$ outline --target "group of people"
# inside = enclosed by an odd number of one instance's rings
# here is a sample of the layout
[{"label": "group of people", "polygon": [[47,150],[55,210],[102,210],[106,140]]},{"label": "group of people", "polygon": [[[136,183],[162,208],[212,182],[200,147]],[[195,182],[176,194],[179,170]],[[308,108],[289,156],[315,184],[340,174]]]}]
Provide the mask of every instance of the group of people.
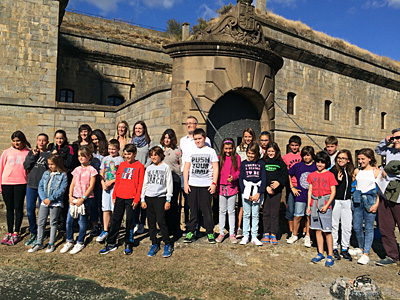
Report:
[{"label": "group of people", "polygon": [[[66,230],[66,242],[59,252],[75,254],[83,250],[87,229],[91,226],[90,235],[106,245],[99,254],[106,254],[117,249],[117,241],[122,220],[125,213],[125,255],[132,254],[135,234],[143,233],[146,220],[152,245],[147,256],[154,256],[160,249],[157,224],[164,244],[163,258],[171,256],[174,250],[173,243],[184,234],[184,243],[192,243],[200,233],[200,226],[204,227],[209,243],[222,243],[226,239],[235,244],[277,245],[279,238],[279,215],[283,191],[286,187],[286,217],[290,230],[286,242],[292,244],[303,238],[305,247],[312,247],[310,229],[314,231],[318,252],[311,262],[318,263],[324,260],[327,267],[332,267],[335,261],[343,258],[351,261],[353,256],[358,256],[358,264],[368,264],[374,233],[375,217],[379,216],[379,226],[387,257],[376,262],[382,266],[398,263],[399,255],[394,231],[400,220],[400,134],[400,129],[396,129],[378,144],[374,152],[386,158],[386,166],[379,169],[372,149],[366,148],[357,151],[357,169],[349,150],[338,150],[338,139],[332,135],[325,139],[325,150],[316,153],[311,146],[302,147],[301,137],[294,135],[288,141],[290,152],[282,156],[280,148],[267,131],[261,133],[258,144],[254,130],[248,127],[244,130],[241,143],[236,146],[233,138],[224,138],[218,156],[202,128],[198,128],[198,121],[193,115],[186,119],[187,135],[180,139],[179,147],[174,129],[166,129],[156,147],[151,139],[144,121],[135,122],[131,137],[128,123],[124,120],[118,124],[115,137],[108,140],[102,131],[83,123],[78,130],[78,140],[70,145],[65,130],[56,130],[53,143],[49,143],[49,138],[45,133],[38,134],[36,146],[30,150],[31,146],[20,130],[11,135],[12,147],[3,151],[0,163],[1,192],[6,205],[8,232],[0,243],[11,246],[19,243],[25,196],[30,235],[25,244],[32,247],[27,251],[34,252],[44,249],[44,234],[48,217],[50,215],[50,236],[46,252],[54,252],[57,231]],[[214,233],[213,206],[217,202],[219,207],[219,235]],[[181,229],[181,210],[180,200],[184,199],[185,233]],[[353,229],[357,238],[358,248],[349,249]],[[74,234],[75,220],[79,227],[79,233],[75,243]],[[39,213],[36,221],[37,199],[39,203]],[[328,248],[326,258],[324,252],[324,242]],[[259,227],[260,208],[262,212],[262,221]]]}]

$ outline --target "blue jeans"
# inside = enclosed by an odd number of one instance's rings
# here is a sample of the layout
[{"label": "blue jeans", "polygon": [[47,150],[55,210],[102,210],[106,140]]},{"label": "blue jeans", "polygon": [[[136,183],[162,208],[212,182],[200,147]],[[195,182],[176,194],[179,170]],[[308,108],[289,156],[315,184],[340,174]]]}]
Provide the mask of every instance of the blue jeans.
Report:
[{"label": "blue jeans", "polygon": [[35,211],[36,209],[36,200],[39,199],[39,208],[43,199],[40,199],[39,195],[38,194],[38,189],[31,188],[27,188],[26,191],[26,205],[27,215],[29,223],[29,230],[31,234],[37,234],[37,230],[36,215]]},{"label": "blue jeans", "polygon": [[[364,207],[363,201],[360,203],[353,203],[353,227],[356,234],[357,239],[358,243],[358,247],[364,250],[364,253],[369,254],[373,242],[374,236],[374,223],[376,215],[375,213],[371,213],[366,211]],[[363,228],[363,221],[365,224],[365,234]]]},{"label": "blue jeans", "polygon": [[259,201],[257,202],[251,201],[247,201],[249,200],[243,198],[243,232],[244,236],[249,237],[250,235],[250,214],[251,216],[251,239],[256,239],[258,234],[259,212],[260,205],[262,201],[263,197],[263,195],[261,195]]},{"label": "blue jeans", "polygon": [[[94,201],[94,198],[89,198],[84,201],[85,211],[86,215],[79,215],[78,219],[79,229],[79,234],[77,242],[79,244],[84,244],[84,241],[86,233],[88,217],[88,208],[89,208],[92,201]],[[72,243],[74,241],[73,237],[74,229],[74,221],[77,220],[73,218],[69,212],[68,208],[68,212],[66,224],[67,242],[71,242]]]},{"label": "blue jeans", "polygon": [[[291,191],[287,189],[288,193],[287,199],[286,212],[285,216],[288,221],[292,221],[294,220],[295,204],[295,197],[292,191]],[[297,188],[296,186],[295,188]]]}]

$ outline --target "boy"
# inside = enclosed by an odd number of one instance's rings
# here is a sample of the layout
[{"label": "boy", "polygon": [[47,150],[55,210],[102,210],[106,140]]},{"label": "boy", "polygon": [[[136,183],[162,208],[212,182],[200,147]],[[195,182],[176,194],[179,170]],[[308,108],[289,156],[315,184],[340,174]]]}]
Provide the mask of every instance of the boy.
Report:
[{"label": "boy", "polygon": [[184,184],[184,190],[188,195],[188,201],[190,209],[190,219],[188,225],[188,232],[184,241],[186,243],[191,243],[194,239],[194,232],[196,227],[198,212],[201,211],[204,219],[204,225],[209,243],[216,243],[213,232],[214,226],[211,207],[212,195],[216,192],[216,188],[218,177],[218,158],[215,150],[206,145],[206,135],[204,129],[196,129],[193,134],[194,140],[196,146],[185,159],[183,174]]},{"label": "boy", "polygon": [[335,159],[338,153],[338,139],[334,136],[328,136],[325,140],[326,150],[328,153],[330,158],[331,166],[331,167],[335,165]]},{"label": "boy", "polygon": [[136,146],[132,144],[126,144],[123,151],[126,161],[121,163],[116,174],[114,190],[112,196],[114,207],[114,212],[112,216],[109,234],[106,240],[107,243],[104,249],[100,250],[99,254],[106,254],[117,249],[116,241],[124,213],[124,209],[126,212],[126,222],[125,245],[125,249],[124,254],[128,255],[132,254],[132,250],[134,239],[133,237],[134,233],[134,210],[139,203],[141,194],[145,171],[144,165],[135,159],[137,152]]},{"label": "boy", "polygon": [[106,240],[108,236],[109,232],[109,225],[112,213],[114,207],[112,197],[114,189],[115,179],[116,174],[119,166],[124,160],[119,154],[119,142],[115,139],[110,139],[108,146],[108,150],[109,156],[104,157],[101,163],[101,183],[103,191],[102,196],[103,225],[103,230],[96,240],[98,242],[102,242]]},{"label": "boy", "polygon": [[[289,144],[290,152],[283,156],[283,160],[287,166],[289,171],[296,163],[303,161],[300,154],[300,147],[302,143],[300,137],[296,135],[292,135],[289,140]],[[295,197],[291,188],[287,194],[286,217],[288,221],[289,227],[289,233],[287,239],[291,238],[294,227],[294,215]],[[294,188],[297,188],[297,181],[295,176],[291,176],[293,177],[289,177],[289,181]]]}]

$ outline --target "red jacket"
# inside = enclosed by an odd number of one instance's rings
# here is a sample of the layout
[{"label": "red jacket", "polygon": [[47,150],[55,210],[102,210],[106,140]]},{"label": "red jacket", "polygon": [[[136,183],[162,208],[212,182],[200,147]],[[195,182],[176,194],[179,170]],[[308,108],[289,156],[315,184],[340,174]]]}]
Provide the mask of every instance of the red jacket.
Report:
[{"label": "red jacket", "polygon": [[144,165],[138,161],[136,161],[132,164],[126,161],[119,165],[116,175],[115,185],[113,193],[113,199],[117,198],[116,197],[124,199],[134,199],[133,202],[139,204],[143,184],[145,171]]}]

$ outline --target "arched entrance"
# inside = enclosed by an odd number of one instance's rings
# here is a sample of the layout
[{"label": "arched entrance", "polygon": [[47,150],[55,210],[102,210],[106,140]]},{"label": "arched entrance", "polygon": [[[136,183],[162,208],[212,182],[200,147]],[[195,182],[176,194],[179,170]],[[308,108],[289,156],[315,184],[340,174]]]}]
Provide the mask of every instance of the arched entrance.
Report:
[{"label": "arched entrance", "polygon": [[[208,116],[222,137],[223,138],[233,138],[237,146],[241,142],[244,129],[250,127],[254,129],[258,137],[261,131],[261,125],[260,121],[261,115],[254,106],[247,98],[247,97],[238,92],[228,92],[218,100],[212,107]],[[207,135],[212,142],[214,149],[219,149],[222,141],[210,124],[207,124]]]}]

